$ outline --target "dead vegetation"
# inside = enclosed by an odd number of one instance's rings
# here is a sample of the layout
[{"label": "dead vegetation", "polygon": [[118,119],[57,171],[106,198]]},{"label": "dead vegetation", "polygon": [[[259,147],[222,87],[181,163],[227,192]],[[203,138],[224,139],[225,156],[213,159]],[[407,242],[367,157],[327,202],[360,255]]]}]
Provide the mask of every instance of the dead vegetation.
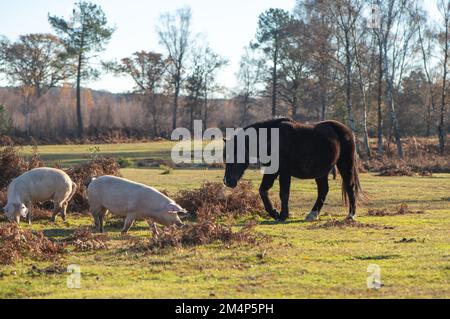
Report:
[{"label": "dead vegetation", "polygon": [[28,272],[29,276],[36,276],[44,274],[46,275],[57,274],[62,274],[67,272],[67,267],[64,266],[58,263],[56,263],[44,268],[40,268],[33,264]]},{"label": "dead vegetation", "polygon": [[[105,175],[111,175],[120,176],[120,168],[118,163],[115,159],[98,156],[94,154],[87,162],[76,165],[66,170],[66,172],[77,185],[77,190],[73,198],[70,202],[68,210],[71,212],[86,212],[88,208],[88,203],[85,191],[88,184],[93,177]],[[15,178],[27,171],[31,169],[44,166],[44,164],[40,158],[36,147],[31,157],[27,160],[21,157],[15,148],[8,146],[0,149],[0,203],[4,205],[7,200],[7,187],[11,182]],[[37,203],[33,211],[33,215],[35,219],[49,219],[51,215],[52,203]]]},{"label": "dead vegetation", "polygon": [[16,224],[8,224],[0,227],[0,264],[5,265],[13,264],[25,258],[29,258],[39,260],[53,260],[57,259],[59,255],[66,252],[65,245],[52,241],[44,236],[43,232],[37,231],[38,232],[20,229]]},{"label": "dead vegetation", "polygon": [[73,235],[72,235],[62,241],[69,244],[74,247],[74,251],[79,252],[95,251],[100,250],[108,249],[107,243],[108,239],[107,235],[103,234],[94,234],[88,230],[83,229],[81,230],[76,230]]},{"label": "dead vegetation", "polygon": [[402,138],[404,153],[403,161],[396,156],[396,147],[394,143],[387,141],[383,146],[383,153],[378,155],[375,143],[372,143],[372,153],[373,157],[370,159],[363,159],[362,171],[378,172],[380,176],[413,176],[415,175],[429,177],[434,173],[450,173],[450,151],[447,149],[445,154],[441,155],[439,153],[437,140],[434,138],[424,138],[409,137]]},{"label": "dead vegetation", "polygon": [[77,185],[77,190],[72,199],[69,205],[69,211],[82,212],[86,212],[89,207],[86,195],[87,186],[93,177],[108,175],[121,176],[120,171],[120,167],[118,163],[115,159],[98,156],[95,156],[88,161],[84,163],[76,165],[66,170],[66,172]]},{"label": "dead vegetation", "polygon": [[25,160],[20,156],[15,148],[10,146],[6,146],[8,147],[3,147],[0,151],[0,189],[6,188],[14,178],[31,169],[44,166],[37,152],[37,148],[35,146],[32,155],[29,160]]},{"label": "dead vegetation", "polygon": [[312,225],[307,228],[310,229],[318,229],[341,228],[361,228],[382,229],[394,229],[392,228],[394,227],[381,225],[373,224],[362,223],[354,220],[344,219],[342,220],[332,219],[323,223],[315,224]]},{"label": "dead vegetation", "polygon": [[426,212],[422,211],[413,211],[409,209],[407,203],[403,203],[399,206],[395,209],[396,210],[391,211],[385,208],[383,209],[369,209],[368,211],[368,215],[371,216],[392,216],[410,214],[423,214]]},{"label": "dead vegetation", "polygon": [[174,198],[177,203],[190,212],[197,212],[203,208],[209,210],[211,210],[219,216],[233,216],[233,217],[251,214],[262,213],[264,209],[258,194],[253,189],[252,183],[248,181],[243,181],[234,189],[227,191],[224,185],[218,182],[205,182],[200,188],[192,190],[183,190],[177,193]]},{"label": "dead vegetation", "polygon": [[219,223],[214,219],[218,216],[217,206],[203,207],[198,210],[197,221],[180,227],[173,226],[161,228],[157,226],[153,231],[153,235],[149,242],[134,242],[134,249],[148,251],[157,251],[161,249],[173,247],[187,247],[210,244],[215,242],[219,242],[227,244],[240,243],[252,244],[255,245],[261,242],[269,240],[269,237],[255,232],[256,222],[248,222],[238,231],[234,231],[231,226]]}]

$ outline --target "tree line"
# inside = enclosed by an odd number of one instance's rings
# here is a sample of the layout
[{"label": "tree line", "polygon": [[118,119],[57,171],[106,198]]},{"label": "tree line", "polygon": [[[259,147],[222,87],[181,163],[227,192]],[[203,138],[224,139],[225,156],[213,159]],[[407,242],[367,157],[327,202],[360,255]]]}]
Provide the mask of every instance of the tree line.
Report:
[{"label": "tree line", "polygon": [[[438,136],[440,152],[444,153],[448,127],[448,90],[450,3],[445,0],[436,0],[437,14],[431,15],[421,0],[299,0],[292,11],[273,8],[261,13],[258,19],[255,36],[243,50],[235,89],[223,88],[217,80],[218,71],[227,66],[228,61],[213,50],[205,38],[192,32],[192,12],[187,6],[161,15],[156,28],[164,52],[140,51],[120,60],[95,63],[114,33],[101,7],[86,1],[76,3],[72,15],[67,18],[49,15],[48,20],[56,34],[27,34],[12,42],[4,37],[0,39],[0,71],[9,81],[20,98],[10,99],[14,105],[4,106],[22,114],[26,134],[32,134],[31,116],[57,87],[59,94],[73,86],[75,91],[74,111],[68,112],[66,122],[74,119],[77,136],[82,137],[90,126],[103,124],[108,129],[114,121],[118,127],[140,127],[152,136],[161,136],[180,125],[193,126],[194,119],[202,119],[205,125],[245,125],[268,116],[288,115],[302,122],[336,119],[349,125],[358,140],[358,153],[371,158],[370,137],[377,138],[377,153],[382,153],[386,138],[395,142],[399,158],[403,158],[402,135]],[[115,100],[94,99],[91,113],[87,108],[82,84],[98,77],[104,72],[129,76],[134,82],[133,91]],[[117,104],[130,105],[128,110],[139,111],[135,119],[118,114],[126,107]],[[0,117],[7,118],[6,110],[1,108]],[[8,126],[0,123],[3,132]]]}]

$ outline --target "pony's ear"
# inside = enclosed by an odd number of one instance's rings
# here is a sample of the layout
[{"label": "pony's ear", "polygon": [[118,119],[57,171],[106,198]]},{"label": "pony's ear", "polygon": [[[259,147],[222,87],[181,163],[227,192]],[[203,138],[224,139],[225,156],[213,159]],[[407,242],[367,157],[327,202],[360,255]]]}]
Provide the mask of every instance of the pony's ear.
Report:
[{"label": "pony's ear", "polygon": [[21,208],[21,204],[17,203],[14,203],[13,205],[15,209],[15,210],[19,210]]}]

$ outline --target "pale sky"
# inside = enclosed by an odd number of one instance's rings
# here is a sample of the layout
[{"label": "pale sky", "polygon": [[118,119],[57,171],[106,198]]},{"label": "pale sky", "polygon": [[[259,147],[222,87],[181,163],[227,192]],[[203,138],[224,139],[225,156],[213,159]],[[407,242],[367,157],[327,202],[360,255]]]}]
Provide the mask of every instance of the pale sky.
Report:
[{"label": "pale sky", "polygon": [[[173,11],[186,5],[191,7],[193,15],[193,33],[200,33],[205,34],[212,48],[218,53],[229,60],[229,65],[218,74],[218,82],[232,89],[236,83],[235,75],[238,69],[240,57],[243,52],[243,47],[251,41],[255,34],[259,14],[270,8],[281,8],[291,11],[295,5],[295,0],[126,0],[95,0],[94,2],[101,5],[106,14],[110,24],[118,27],[105,51],[102,55],[102,59],[119,59],[129,56],[135,51],[144,50],[162,52],[155,29],[160,14],[169,11]],[[73,7],[74,0],[0,0],[0,33],[15,41],[20,34],[52,32],[47,20],[48,13],[60,16],[68,17]],[[96,82],[82,84],[94,89],[105,90],[113,92],[124,92],[132,89],[132,82],[126,78],[106,75]],[[4,81],[0,85],[6,85]]]}]

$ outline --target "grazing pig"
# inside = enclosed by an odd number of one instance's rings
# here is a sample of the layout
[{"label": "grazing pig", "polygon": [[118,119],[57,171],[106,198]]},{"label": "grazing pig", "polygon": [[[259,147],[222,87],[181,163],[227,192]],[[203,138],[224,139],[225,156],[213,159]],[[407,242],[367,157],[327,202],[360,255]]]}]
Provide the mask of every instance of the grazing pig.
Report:
[{"label": "grazing pig", "polygon": [[54,209],[51,221],[55,221],[57,214],[61,214],[63,220],[65,221],[68,203],[75,193],[77,186],[64,171],[58,169],[42,167],[33,169],[21,175],[13,180],[8,187],[7,196],[7,204],[3,209],[9,221],[19,223],[22,215],[31,225],[33,203],[51,200],[54,202]]},{"label": "grazing pig", "polygon": [[178,212],[185,212],[185,210],[169,198],[155,189],[146,185],[138,183],[114,176],[101,176],[103,177],[93,178],[88,187],[87,192],[90,209],[95,221],[95,226],[99,232],[103,232],[103,222],[105,214],[108,210],[112,213],[119,216],[125,217],[125,221],[122,233],[127,233],[136,219],[145,218],[152,228],[153,221],[165,225],[175,224],[179,226],[183,225],[177,213]]}]

